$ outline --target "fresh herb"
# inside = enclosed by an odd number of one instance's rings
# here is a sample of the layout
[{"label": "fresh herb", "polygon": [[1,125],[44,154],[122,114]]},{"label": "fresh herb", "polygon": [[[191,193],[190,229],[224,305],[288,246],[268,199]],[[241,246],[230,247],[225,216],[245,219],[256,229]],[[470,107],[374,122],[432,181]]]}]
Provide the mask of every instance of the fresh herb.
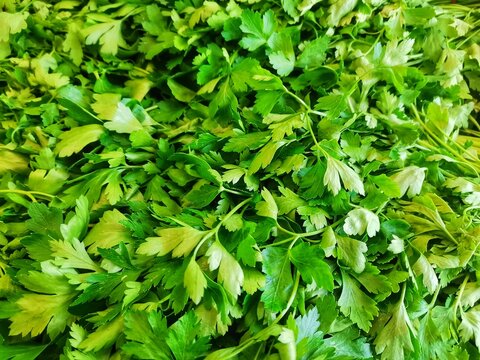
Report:
[{"label": "fresh herb", "polygon": [[479,279],[480,208],[478,95],[480,90],[480,15],[477,1],[361,0],[320,1],[316,0],[144,1],[6,1],[0,1],[0,359],[8,359],[319,359],[477,359],[480,347],[480,288]]}]

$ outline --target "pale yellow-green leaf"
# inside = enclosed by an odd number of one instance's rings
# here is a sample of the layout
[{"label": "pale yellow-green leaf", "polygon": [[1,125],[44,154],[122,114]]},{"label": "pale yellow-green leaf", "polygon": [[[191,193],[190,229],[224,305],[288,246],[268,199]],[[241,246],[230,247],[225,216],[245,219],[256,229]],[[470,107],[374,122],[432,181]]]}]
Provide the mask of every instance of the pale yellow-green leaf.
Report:
[{"label": "pale yellow-green leaf", "polygon": [[191,227],[180,227],[176,228],[171,228],[161,229],[157,231],[158,237],[148,237],[145,242],[140,245],[137,251],[139,254],[152,256],[154,255],[163,256],[173,251],[172,255],[175,257],[181,257],[189,254],[202,238],[206,235],[206,231],[201,231]]},{"label": "pale yellow-green leaf", "polygon": [[142,101],[154,84],[149,80],[144,78],[142,79],[135,79],[129,80],[125,82],[125,86],[130,90],[130,97],[139,101]]},{"label": "pale yellow-green leaf", "polygon": [[34,58],[31,62],[31,68],[35,71],[29,77],[30,83],[35,84],[42,85],[47,87],[56,89],[68,84],[69,84],[69,77],[61,73],[54,72],[58,66],[56,59],[50,54],[46,54],[40,57]]},{"label": "pale yellow-green leaf", "polygon": [[94,254],[98,254],[98,248],[110,248],[115,246],[121,242],[128,243],[132,240],[129,231],[119,222],[127,220],[126,216],[116,209],[113,209],[105,212],[99,222],[92,228],[84,239],[84,243],[88,248],[88,252]]},{"label": "pale yellow-green leaf", "polygon": [[11,171],[20,173],[28,171],[28,161],[24,156],[12,151],[8,150],[0,150],[0,174]]},{"label": "pale yellow-green leaf", "polygon": [[283,143],[270,141],[257,153],[252,161],[248,170],[248,174],[251,175],[255,173],[262,168],[266,168],[271,163],[276,152],[282,145]]},{"label": "pale yellow-green leaf", "polygon": [[220,5],[216,2],[210,1],[204,1],[203,5],[198,8],[188,7],[182,11],[184,12],[191,13],[189,21],[189,27],[192,28],[201,21],[204,22],[210,17],[221,9]]},{"label": "pale yellow-green leaf", "polygon": [[143,125],[139,121],[134,115],[132,111],[126,105],[121,102],[117,102],[116,110],[111,120],[104,123],[105,128],[114,131],[118,133],[127,133],[129,134],[139,130],[143,130]]},{"label": "pale yellow-green leaf", "polygon": [[241,215],[239,214],[234,214],[227,219],[222,222],[224,226],[228,231],[233,232],[237,231],[241,229],[243,225],[243,220]]},{"label": "pale yellow-green leaf", "polygon": [[323,182],[331,192],[335,195],[337,195],[341,188],[340,179],[342,180],[345,189],[354,191],[361,195],[364,195],[364,187],[362,182],[358,174],[352,169],[341,161],[338,160],[332,157],[328,156],[327,159],[327,168],[324,177]]},{"label": "pale yellow-green leaf", "polygon": [[418,259],[412,267],[413,270],[417,276],[423,275],[423,282],[426,287],[431,294],[435,292],[435,291],[439,285],[439,282],[436,274],[432,266],[428,261],[426,257],[422,253]]},{"label": "pale yellow-green leaf", "polygon": [[422,168],[415,166],[408,166],[399,172],[390,177],[399,185],[401,192],[401,196],[407,194],[408,197],[412,197],[419,194],[421,190],[425,177],[426,168]]},{"label": "pale yellow-green leaf", "polygon": [[209,258],[209,266],[211,271],[218,269],[218,281],[223,284],[224,288],[235,298],[241,293],[241,286],[243,285],[244,275],[242,268],[232,255],[217,241],[209,247],[209,248],[206,254]]},{"label": "pale yellow-green leaf", "polygon": [[276,219],[278,214],[278,208],[276,203],[272,195],[267,188],[264,188],[261,192],[262,198],[265,200],[260,202],[256,205],[257,214],[260,216],[270,217],[271,218]]},{"label": "pale yellow-green leaf", "polygon": [[23,14],[24,13],[10,13],[1,11],[0,14],[0,42],[8,42],[10,34],[15,34],[27,28],[27,24],[25,20],[28,15],[27,13]]},{"label": "pale yellow-green leaf", "polygon": [[43,332],[47,327],[47,332],[52,339],[62,332],[67,324],[73,319],[73,315],[68,312],[68,307],[74,295],[70,294],[49,295],[29,293],[22,296],[15,302],[20,311],[8,319],[11,321],[9,334],[13,336],[18,335],[26,336],[29,334],[36,336]]},{"label": "pale yellow-green leaf", "polygon": [[380,229],[380,223],[379,219],[377,215],[371,211],[363,208],[358,208],[350,211],[347,215],[343,228],[346,234],[351,235],[363,235],[366,230],[368,237],[373,237]]},{"label": "pale yellow-green leaf", "polygon": [[327,21],[329,26],[337,26],[342,18],[354,9],[358,1],[359,0],[335,0],[328,10],[329,14]]},{"label": "pale yellow-green leaf", "polygon": [[460,334],[463,342],[466,342],[472,338],[474,338],[476,347],[480,350],[480,307],[478,306],[465,312],[461,312],[462,321],[459,327]]},{"label": "pale yellow-green leaf", "polygon": [[469,282],[469,284],[468,282],[463,290],[463,293],[461,297],[461,302],[463,306],[469,305],[467,306],[473,307],[480,299],[480,285],[476,282]]},{"label": "pale yellow-green leaf", "polygon": [[244,274],[244,282],[243,287],[248,294],[254,294],[258,289],[262,288],[265,284],[265,275],[257,270],[253,268],[246,268],[243,270]]},{"label": "pale yellow-green leaf", "polygon": [[358,273],[360,273],[365,269],[366,258],[364,254],[368,249],[367,245],[364,242],[347,237],[340,236],[336,236],[337,246],[337,255],[338,259],[342,260],[353,270]]},{"label": "pale yellow-green leaf", "polygon": [[7,58],[11,53],[9,42],[5,41],[0,41],[0,60],[3,60]]},{"label": "pale yellow-green leaf", "polygon": [[114,93],[104,93],[102,94],[94,94],[93,97],[95,101],[91,106],[93,110],[97,113],[99,118],[103,120],[113,120],[117,112],[118,104],[121,99],[121,95]]},{"label": "pale yellow-green leaf", "polygon": [[99,327],[93,332],[88,335],[86,339],[79,344],[79,348],[88,351],[98,351],[106,347],[110,346],[117,341],[117,339],[123,331],[124,327],[124,323],[123,316],[118,316],[117,318],[110,322]]},{"label": "pale yellow-green leaf", "polygon": [[123,38],[121,30],[121,21],[111,21],[108,22],[96,24],[82,30],[82,34],[85,38],[85,43],[88,45],[99,43],[97,44],[101,45],[100,49],[100,53],[108,55],[116,55],[119,47],[126,48],[127,44]]},{"label": "pale yellow-green leaf", "polygon": [[65,182],[69,177],[68,172],[62,169],[52,169],[48,171],[42,169],[38,169],[29,173],[28,186],[31,190],[36,191],[47,193],[52,195],[57,193],[64,186]]},{"label": "pale yellow-green leaf", "polygon": [[55,151],[59,157],[66,157],[79,152],[86,146],[91,143],[98,141],[101,136],[104,132],[104,128],[100,125],[94,124],[87,125],[74,128],[61,134],[59,137],[61,141],[56,145]]},{"label": "pale yellow-green leaf", "polygon": [[72,21],[68,23],[68,29],[67,34],[63,43],[63,50],[69,53],[73,63],[77,66],[81,64],[83,57],[83,38],[81,34],[81,22]]},{"label": "pale yellow-green leaf", "polygon": [[56,263],[63,268],[85,269],[86,270],[98,271],[99,267],[90,257],[86,251],[84,244],[79,241],[80,240],[74,238],[71,242],[66,241],[54,240],[50,241],[50,247],[52,251],[52,255],[56,257]]},{"label": "pale yellow-green leaf", "polygon": [[413,350],[413,346],[411,340],[409,327],[411,328],[412,326],[405,307],[402,300],[396,304],[391,313],[382,322],[380,329],[374,341],[376,354],[381,354],[381,360],[402,360],[408,358],[407,354]]},{"label": "pale yellow-green leaf", "polygon": [[207,286],[207,282],[205,277],[202,271],[196,261],[192,257],[187,267],[184,274],[184,286],[189,296],[195,304],[198,304],[201,300],[204,294],[204,291]]},{"label": "pale yellow-green leaf", "polygon": [[182,85],[174,80],[170,78],[167,80],[167,84],[171,91],[174,97],[178,100],[184,102],[188,102],[192,100],[196,95],[196,93],[190,89]]}]

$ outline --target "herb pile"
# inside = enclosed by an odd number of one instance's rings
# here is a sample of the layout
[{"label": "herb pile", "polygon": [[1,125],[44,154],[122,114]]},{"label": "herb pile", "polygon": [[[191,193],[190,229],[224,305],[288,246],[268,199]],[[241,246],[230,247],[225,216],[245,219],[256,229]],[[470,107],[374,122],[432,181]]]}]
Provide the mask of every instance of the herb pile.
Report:
[{"label": "herb pile", "polygon": [[317,0],[143,1],[30,1],[0,0],[0,359],[233,359],[478,359],[480,344],[480,249],[480,127],[477,122],[480,85],[480,17],[478,2],[355,0],[321,1]]}]

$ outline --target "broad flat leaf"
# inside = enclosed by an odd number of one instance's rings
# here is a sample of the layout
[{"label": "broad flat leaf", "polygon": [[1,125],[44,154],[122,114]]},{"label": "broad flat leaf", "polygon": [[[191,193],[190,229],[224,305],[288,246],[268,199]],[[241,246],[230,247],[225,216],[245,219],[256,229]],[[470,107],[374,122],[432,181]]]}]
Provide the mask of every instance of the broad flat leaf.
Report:
[{"label": "broad flat leaf", "polygon": [[84,240],[84,244],[88,247],[88,253],[98,254],[98,248],[102,248],[107,249],[115,246],[121,242],[129,243],[131,239],[129,232],[120,222],[127,220],[126,216],[116,209],[105,212],[99,222],[89,231]]},{"label": "broad flat leaf", "polygon": [[190,311],[184,315],[168,329],[166,341],[167,344],[171,350],[175,358],[179,360],[194,360],[205,355],[210,347],[207,337],[200,337],[198,334],[198,328],[201,324],[193,311]]},{"label": "broad flat leaf", "polygon": [[378,313],[378,308],[375,301],[369,297],[358,287],[357,282],[344,272],[342,272],[342,278],[343,282],[342,291],[339,299],[338,304],[342,313],[350,318],[361,329],[368,332],[371,326],[371,322]]},{"label": "broad flat leaf", "polygon": [[278,208],[276,203],[272,195],[268,189],[264,188],[261,193],[262,197],[263,197],[264,201],[258,202],[256,206],[257,214],[261,216],[269,217],[276,220],[278,212]]},{"label": "broad flat leaf", "polygon": [[122,33],[121,27],[122,25],[121,21],[111,21],[109,22],[101,23],[93,25],[87,28],[82,29],[81,33],[85,38],[85,42],[87,45],[99,43],[101,53],[108,55],[113,55],[117,54],[119,47],[126,48],[127,44],[123,38]]},{"label": "broad flat leaf", "polygon": [[202,238],[206,235],[206,231],[200,231],[191,227],[180,227],[176,228],[159,229],[157,233],[160,237],[150,237],[146,239],[146,241],[139,246],[137,252],[140,254],[152,256],[154,255],[163,256],[171,252],[173,257],[180,257],[189,255],[190,253]]},{"label": "broad flat leaf", "polygon": [[293,284],[292,272],[287,249],[276,247],[270,247],[262,251],[263,265],[262,269],[266,276],[266,280],[264,292],[262,293],[261,298],[265,305],[265,307],[273,312],[278,312],[285,308],[291,293]]},{"label": "broad flat leaf", "polygon": [[364,187],[362,181],[357,173],[348,166],[342,162],[334,158],[329,156],[327,159],[327,168],[323,180],[324,185],[335,195],[338,194],[341,188],[340,179],[341,179],[344,186],[347,190],[351,190],[356,192],[361,195],[365,195]]},{"label": "broad flat leaf", "polygon": [[408,197],[412,197],[419,194],[421,191],[423,183],[425,178],[425,174],[426,168],[422,168],[415,166],[410,166],[405,168],[391,177],[392,180],[395,181],[400,188],[400,196],[407,194]]},{"label": "broad flat leaf", "polygon": [[18,33],[27,28],[27,24],[25,20],[28,14],[16,13],[11,13],[2,11],[0,14],[0,42],[8,42],[9,40],[10,34],[14,34]]},{"label": "broad flat leaf", "polygon": [[167,330],[167,322],[160,312],[153,311],[149,312],[145,311],[136,311],[130,310],[125,315],[125,334],[128,341],[121,347],[127,354],[146,359],[152,359],[167,360],[171,359],[171,354],[166,342]]},{"label": "broad flat leaf", "polygon": [[268,39],[272,34],[276,26],[276,21],[274,13],[271,10],[264,13],[263,18],[260,14],[249,9],[245,9],[242,13],[241,17],[242,23],[240,27],[243,33],[248,34],[240,41],[240,45],[244,48],[252,51],[267,43]]},{"label": "broad flat leaf", "polygon": [[134,132],[143,130],[143,126],[135,116],[130,108],[121,102],[118,102],[112,116],[110,120],[104,123],[105,128],[114,131],[118,133],[126,133],[130,134]]},{"label": "broad flat leaf", "polygon": [[324,36],[311,41],[305,47],[303,51],[298,58],[296,65],[297,66],[302,68],[311,69],[321,66],[324,62],[326,57],[326,52],[328,48],[329,38]]},{"label": "broad flat leaf", "polygon": [[7,360],[29,360],[38,358],[43,351],[45,350],[48,345],[40,345],[26,344],[12,345],[4,344],[0,343],[0,357]]},{"label": "broad flat leaf", "polygon": [[474,338],[476,347],[480,349],[480,309],[477,305],[477,307],[471,309],[466,312],[462,312],[461,315],[462,321],[459,327],[460,334],[464,342]]},{"label": "broad flat leaf", "polygon": [[59,137],[62,140],[56,144],[55,151],[61,157],[67,157],[73,154],[81,151],[88,145],[99,140],[101,136],[105,131],[101,125],[93,124],[83,126],[74,128],[64,133]]},{"label": "broad flat leaf", "polygon": [[36,336],[43,332],[47,327],[47,332],[52,340],[59,334],[63,332],[68,322],[72,320],[73,316],[67,311],[72,298],[71,294],[50,295],[36,294],[32,293],[30,294],[25,294],[16,301],[19,311],[14,315],[10,317],[11,324],[10,327],[10,335],[20,335],[25,336],[29,334]]},{"label": "broad flat leaf", "polygon": [[82,238],[86,232],[90,217],[89,201],[86,197],[82,196],[76,200],[75,214],[69,219],[68,223],[60,225],[60,230],[63,237],[67,242]]},{"label": "broad flat leaf", "polygon": [[374,341],[376,354],[381,354],[381,359],[390,360],[401,360],[406,358],[407,354],[414,350],[411,339],[409,330],[412,326],[403,301],[399,301],[393,308],[389,314],[378,320],[381,324],[377,325],[381,328]]},{"label": "broad flat leaf", "polygon": [[355,8],[357,4],[358,0],[337,0],[330,6],[329,11],[328,24],[331,26],[337,26],[342,18]]},{"label": "broad flat leaf", "polygon": [[317,286],[321,287],[328,291],[332,291],[334,286],[332,273],[330,268],[327,263],[322,260],[323,256],[324,256],[323,251],[319,246],[308,246],[305,242],[293,247],[290,253],[290,259],[291,261],[299,271],[305,282],[310,283],[314,280]]},{"label": "broad flat leaf", "polygon": [[423,283],[431,294],[435,292],[436,288],[439,286],[439,282],[434,270],[432,266],[424,255],[421,255],[412,267],[413,271],[418,275],[423,275]]},{"label": "broad flat leaf", "polygon": [[62,268],[71,268],[98,271],[99,267],[90,257],[86,251],[85,245],[75,238],[70,241],[50,241],[50,247],[52,251],[52,255],[56,257],[55,263]]},{"label": "broad flat leaf", "polygon": [[60,231],[60,227],[63,221],[63,218],[61,210],[57,208],[48,208],[45,204],[39,203],[32,203],[28,209],[28,213],[31,219],[27,220],[26,224],[29,229],[37,233],[44,234],[50,234],[56,238],[60,238],[61,234]]},{"label": "broad flat leaf", "polygon": [[201,300],[204,294],[204,291],[207,286],[207,282],[205,276],[196,261],[192,257],[185,271],[183,283],[186,290],[189,296],[195,304],[198,304]]},{"label": "broad flat leaf", "polygon": [[361,208],[352,210],[348,213],[343,228],[346,234],[351,235],[363,235],[366,230],[368,237],[373,237],[380,229],[380,222],[378,216],[374,213],[366,209]]},{"label": "broad flat leaf", "polygon": [[343,261],[356,272],[360,273],[364,270],[365,266],[366,260],[364,253],[367,252],[368,248],[364,242],[347,237],[335,235],[337,246],[337,255],[338,259]]},{"label": "broad flat leaf", "polygon": [[241,292],[241,286],[243,285],[244,275],[242,268],[232,255],[224,248],[220,242],[216,241],[209,248],[206,254],[209,258],[209,267],[211,271],[218,269],[218,279],[229,293],[236,299]]},{"label": "broad flat leaf", "polygon": [[1,149],[0,152],[0,160],[1,158],[0,167],[0,175],[7,172],[11,171],[16,172],[26,172],[28,168],[28,164],[27,159],[23,156],[15,152],[9,150],[5,150]]},{"label": "broad flat leaf", "polygon": [[90,333],[79,345],[79,348],[88,352],[92,351],[96,352],[104,348],[112,345],[123,330],[124,328],[124,321],[123,316],[119,316],[111,321],[98,327],[95,331]]}]

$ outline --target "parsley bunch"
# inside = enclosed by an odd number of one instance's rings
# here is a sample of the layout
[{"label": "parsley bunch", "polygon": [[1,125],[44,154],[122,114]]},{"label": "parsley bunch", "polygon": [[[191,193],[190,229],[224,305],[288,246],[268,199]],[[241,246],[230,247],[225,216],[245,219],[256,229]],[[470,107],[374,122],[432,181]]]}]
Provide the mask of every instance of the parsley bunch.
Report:
[{"label": "parsley bunch", "polygon": [[478,359],[480,346],[480,258],[480,136],[478,96],[480,89],[480,15],[476,1],[364,0],[240,0],[220,1],[196,0],[36,1],[0,0],[0,358],[9,360],[52,359],[306,359]]}]

